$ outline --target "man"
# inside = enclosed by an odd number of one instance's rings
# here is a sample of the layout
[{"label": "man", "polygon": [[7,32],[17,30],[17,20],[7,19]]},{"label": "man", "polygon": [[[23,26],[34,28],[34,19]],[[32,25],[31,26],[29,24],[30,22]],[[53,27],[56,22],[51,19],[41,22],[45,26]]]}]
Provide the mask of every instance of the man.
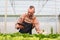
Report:
[{"label": "man", "polygon": [[35,7],[34,6],[30,6],[28,9],[28,12],[22,15],[18,20],[15,26],[16,26],[17,29],[21,29],[18,31],[21,33],[27,33],[32,34],[32,29],[35,28],[37,33],[42,33],[42,32],[39,28],[39,23],[36,18],[36,16],[34,16],[35,11]]}]

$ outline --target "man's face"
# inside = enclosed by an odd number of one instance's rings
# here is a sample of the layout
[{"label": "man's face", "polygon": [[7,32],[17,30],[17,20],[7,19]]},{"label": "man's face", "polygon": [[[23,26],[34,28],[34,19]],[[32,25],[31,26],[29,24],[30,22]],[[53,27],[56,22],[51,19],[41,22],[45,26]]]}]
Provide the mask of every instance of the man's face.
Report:
[{"label": "man's face", "polygon": [[32,15],[35,13],[35,8],[31,8],[31,10],[29,7],[28,12],[29,13],[27,14]]}]

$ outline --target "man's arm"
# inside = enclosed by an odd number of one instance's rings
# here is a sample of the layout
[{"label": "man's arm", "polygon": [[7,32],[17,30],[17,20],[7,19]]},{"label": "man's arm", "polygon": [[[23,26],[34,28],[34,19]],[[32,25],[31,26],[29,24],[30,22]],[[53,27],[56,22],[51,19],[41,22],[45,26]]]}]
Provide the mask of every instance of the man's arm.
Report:
[{"label": "man's arm", "polygon": [[25,17],[25,14],[20,17],[15,25],[15,28],[18,29],[22,29],[24,27],[21,25]]},{"label": "man's arm", "polygon": [[39,28],[39,23],[37,19],[36,18],[35,16],[34,22],[35,28],[37,33],[42,33],[42,32]]}]

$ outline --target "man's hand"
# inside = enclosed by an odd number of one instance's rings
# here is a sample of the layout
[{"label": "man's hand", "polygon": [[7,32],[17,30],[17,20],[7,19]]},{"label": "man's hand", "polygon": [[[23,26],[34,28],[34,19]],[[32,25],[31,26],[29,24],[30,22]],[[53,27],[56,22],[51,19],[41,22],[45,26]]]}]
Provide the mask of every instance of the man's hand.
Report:
[{"label": "man's hand", "polygon": [[17,29],[23,29],[24,27],[22,25],[16,24],[15,27]]},{"label": "man's hand", "polygon": [[41,30],[36,32],[39,34],[42,34],[43,32],[43,30]]}]

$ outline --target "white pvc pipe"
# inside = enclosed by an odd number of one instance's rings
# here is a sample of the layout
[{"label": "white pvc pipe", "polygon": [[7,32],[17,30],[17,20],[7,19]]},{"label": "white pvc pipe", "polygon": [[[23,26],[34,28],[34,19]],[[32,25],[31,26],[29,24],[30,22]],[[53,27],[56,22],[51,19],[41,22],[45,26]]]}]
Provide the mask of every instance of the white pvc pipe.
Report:
[{"label": "white pvc pipe", "polygon": [[4,24],[5,30],[4,28],[4,33],[6,33],[7,22],[6,18],[7,20],[7,10],[8,6],[7,8],[8,4],[8,0],[6,0],[5,3],[5,20]]}]

